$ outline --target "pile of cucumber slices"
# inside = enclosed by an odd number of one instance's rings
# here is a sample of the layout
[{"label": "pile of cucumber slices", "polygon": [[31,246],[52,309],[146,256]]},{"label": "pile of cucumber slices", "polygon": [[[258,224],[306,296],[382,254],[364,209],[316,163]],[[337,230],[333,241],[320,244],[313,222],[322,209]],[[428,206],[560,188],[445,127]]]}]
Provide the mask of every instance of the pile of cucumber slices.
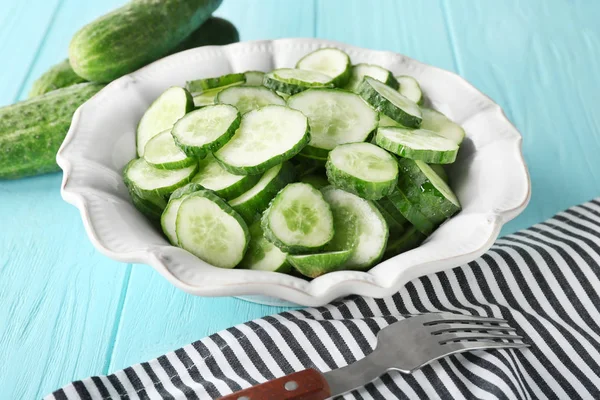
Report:
[{"label": "pile of cucumber slices", "polygon": [[439,112],[423,106],[424,98],[418,82],[411,76],[396,76],[380,66],[365,64],[352,65],[347,54],[336,48],[323,48],[310,53],[298,61],[296,68],[280,68],[267,73],[252,71],[187,82],[186,88],[172,86],[156,99],[140,120],[137,131],[137,158],[127,163],[123,175],[135,207],[153,221],[159,222],[168,240],[218,268],[240,268],[298,274],[311,278],[337,270],[367,270],[379,262],[416,247],[442,223],[462,209],[450,186],[443,166],[454,162],[465,134],[462,128]]}]

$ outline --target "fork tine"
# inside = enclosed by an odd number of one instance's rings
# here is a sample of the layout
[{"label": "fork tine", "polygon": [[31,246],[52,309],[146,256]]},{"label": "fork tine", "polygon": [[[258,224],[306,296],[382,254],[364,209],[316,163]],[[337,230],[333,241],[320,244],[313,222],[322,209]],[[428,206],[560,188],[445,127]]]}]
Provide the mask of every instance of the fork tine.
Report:
[{"label": "fork tine", "polygon": [[496,339],[515,340],[519,340],[523,338],[523,337],[519,335],[505,334],[483,333],[477,332],[458,332],[456,333],[445,333],[434,337],[440,344],[444,344],[450,342],[461,340],[478,340],[489,339],[491,340]]},{"label": "fork tine", "polygon": [[469,323],[495,323],[497,324],[508,323],[508,321],[504,319],[497,318],[491,317],[486,317],[467,315],[454,314],[446,313],[438,313],[430,315],[432,319],[424,323],[424,325],[433,325],[443,323],[462,323],[460,322]]},{"label": "fork tine", "polygon": [[470,330],[479,332],[496,331],[513,332],[517,330],[511,326],[491,325],[472,324],[462,323],[449,323],[447,324],[440,324],[429,326],[430,332],[435,335],[451,331],[461,331]]},{"label": "fork tine", "polygon": [[454,342],[448,343],[441,345],[441,349],[445,351],[445,356],[469,351],[493,349],[514,349],[527,348],[531,345],[524,343],[498,342],[490,341],[475,341],[473,342]]}]

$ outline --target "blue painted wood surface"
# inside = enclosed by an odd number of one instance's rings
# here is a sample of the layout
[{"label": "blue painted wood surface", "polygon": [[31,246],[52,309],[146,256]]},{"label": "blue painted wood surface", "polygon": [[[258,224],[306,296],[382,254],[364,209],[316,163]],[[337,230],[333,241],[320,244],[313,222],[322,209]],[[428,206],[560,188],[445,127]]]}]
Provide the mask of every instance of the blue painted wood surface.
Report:
[{"label": "blue painted wood surface", "polygon": [[[459,73],[500,104],[523,135],[525,156],[530,169],[533,186],[532,202],[524,213],[505,227],[505,234],[540,221],[569,206],[600,195],[600,114],[596,111],[600,102],[600,28],[596,20],[600,12],[600,1],[539,0],[535,1],[408,0],[226,0],[216,14],[232,20],[240,30],[242,40],[290,37],[317,37],[338,40],[359,46],[396,51],[437,66]],[[0,399],[33,399],[74,379],[112,371],[155,356],[226,327],[280,310],[228,298],[195,298],[174,289],[147,266],[116,263],[98,253],[89,243],[76,210],[59,198],[60,173],[12,182],[0,182],[0,388]],[[86,1],[75,0],[0,0],[0,51],[4,61],[0,67],[0,106],[25,97],[35,77],[65,57],[70,37],[83,24],[125,2],[121,0]]]}]

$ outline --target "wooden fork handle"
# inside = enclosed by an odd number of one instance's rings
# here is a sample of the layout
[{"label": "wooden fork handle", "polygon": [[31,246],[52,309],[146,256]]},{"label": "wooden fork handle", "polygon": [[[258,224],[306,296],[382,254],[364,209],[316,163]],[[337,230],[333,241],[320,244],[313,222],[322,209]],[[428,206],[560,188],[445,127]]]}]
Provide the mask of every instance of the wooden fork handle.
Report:
[{"label": "wooden fork handle", "polygon": [[331,396],[329,385],[322,374],[316,370],[311,369],[301,371],[254,386],[237,392],[221,398],[218,400],[324,400]]}]

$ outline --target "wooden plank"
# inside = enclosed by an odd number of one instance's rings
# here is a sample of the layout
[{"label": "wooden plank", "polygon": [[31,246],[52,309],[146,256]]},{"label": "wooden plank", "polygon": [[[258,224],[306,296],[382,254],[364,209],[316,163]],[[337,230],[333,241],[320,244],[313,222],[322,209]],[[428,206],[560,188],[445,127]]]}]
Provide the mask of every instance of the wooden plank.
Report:
[{"label": "wooden plank", "polygon": [[600,11],[600,2],[575,2],[559,0],[549,2],[493,1],[445,0],[445,7],[461,74],[481,90],[499,103],[523,135],[524,154],[530,170],[532,183],[532,199],[524,213],[505,227],[504,234],[544,220],[561,210],[600,195],[600,159],[597,152],[600,147],[600,118],[597,111],[600,89],[597,73],[600,69],[600,27],[596,21]]},{"label": "wooden plank", "polygon": [[[131,276],[112,357],[110,364],[111,371],[151,358],[233,325],[269,314],[281,311],[281,308],[257,305],[233,298],[203,298],[190,296],[174,288],[148,266],[135,265]],[[315,29],[312,24],[314,12],[313,3],[309,1],[251,0],[225,1],[216,14],[234,22],[240,31],[242,40],[267,39],[286,37],[312,37]]]}]

